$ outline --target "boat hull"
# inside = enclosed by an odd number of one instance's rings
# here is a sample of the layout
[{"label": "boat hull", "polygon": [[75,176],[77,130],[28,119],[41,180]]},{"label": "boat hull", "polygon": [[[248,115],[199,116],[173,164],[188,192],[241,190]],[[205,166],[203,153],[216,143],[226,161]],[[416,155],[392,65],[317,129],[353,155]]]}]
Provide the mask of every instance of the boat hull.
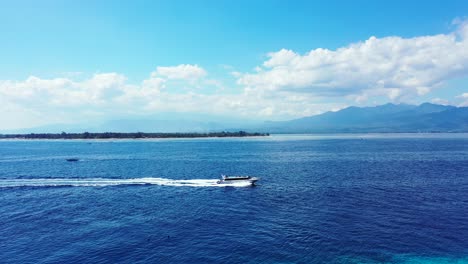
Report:
[{"label": "boat hull", "polygon": [[217,182],[218,184],[233,185],[251,185],[251,186],[255,185],[258,180],[258,178],[257,178],[251,177],[253,178],[245,179],[222,179]]}]

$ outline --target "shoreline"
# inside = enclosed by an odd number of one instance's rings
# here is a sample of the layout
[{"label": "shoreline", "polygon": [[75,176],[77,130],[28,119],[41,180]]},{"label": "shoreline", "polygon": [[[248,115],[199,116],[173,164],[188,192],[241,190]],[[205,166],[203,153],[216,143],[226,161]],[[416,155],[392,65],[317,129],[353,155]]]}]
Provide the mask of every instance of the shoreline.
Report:
[{"label": "shoreline", "polygon": [[206,138],[233,138],[256,137],[266,137],[271,135],[268,133],[256,133],[258,132],[251,133],[243,131],[239,131],[237,132],[221,132],[199,133],[145,133],[141,132],[131,133],[114,132],[94,133],[85,132],[83,133],[40,133],[18,134],[0,134],[0,140],[118,140],[122,139],[126,140],[151,139],[177,139]]},{"label": "shoreline", "polygon": [[193,136],[189,137],[184,137],[180,136],[174,137],[148,137],[134,138],[130,137],[88,138],[35,138],[13,137],[6,137],[0,134],[0,142],[17,141],[60,141],[65,142],[69,141],[94,142],[120,142],[124,141],[141,142],[145,142],[171,140],[223,140],[232,139],[241,140],[243,139],[275,141],[290,140],[317,140],[358,139],[362,140],[383,139],[394,139],[398,138],[403,139],[410,138],[431,139],[468,139],[468,133],[465,132],[461,133],[332,133],[326,134],[322,133],[312,134],[260,134],[256,135],[254,134],[246,136],[201,136],[197,137]]}]

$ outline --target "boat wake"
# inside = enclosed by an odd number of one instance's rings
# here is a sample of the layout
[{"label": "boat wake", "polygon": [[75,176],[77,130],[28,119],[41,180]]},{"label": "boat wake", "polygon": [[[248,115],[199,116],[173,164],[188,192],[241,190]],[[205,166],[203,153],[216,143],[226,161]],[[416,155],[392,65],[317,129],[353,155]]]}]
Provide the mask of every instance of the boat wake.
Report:
[{"label": "boat wake", "polygon": [[116,179],[96,178],[84,178],[80,179],[74,178],[49,178],[27,179],[0,179],[0,188],[23,187],[97,187],[127,185],[150,185],[173,186],[202,187],[247,187],[251,185],[247,183],[223,184],[224,183],[218,184],[218,179],[202,179],[180,180],[148,177],[146,178]]}]

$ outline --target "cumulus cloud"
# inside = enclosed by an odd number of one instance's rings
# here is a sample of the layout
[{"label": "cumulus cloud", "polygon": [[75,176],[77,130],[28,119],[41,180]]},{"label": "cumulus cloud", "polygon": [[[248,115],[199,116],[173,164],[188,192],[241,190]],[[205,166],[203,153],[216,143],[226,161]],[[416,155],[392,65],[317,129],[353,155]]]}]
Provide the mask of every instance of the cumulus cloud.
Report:
[{"label": "cumulus cloud", "polygon": [[372,37],[365,41],[356,43],[334,50],[319,48],[302,55],[290,50],[284,49],[268,54],[268,59],[262,64],[262,69],[255,72],[242,74],[238,79],[238,83],[252,89],[272,91],[284,90],[289,92],[308,93],[333,97],[338,96],[355,96],[359,101],[366,97],[379,96],[386,96],[393,101],[407,95],[425,95],[445,81],[456,77],[468,75],[468,22],[458,22],[458,27],[453,33],[410,38],[394,37],[386,37],[382,38]]},{"label": "cumulus cloud", "polygon": [[459,106],[468,107],[468,93],[464,93],[456,97],[459,99],[461,99],[461,104],[460,102]]},{"label": "cumulus cloud", "polygon": [[431,103],[442,105],[450,105],[450,102],[448,100],[440,98],[433,98],[431,101]]},{"label": "cumulus cloud", "polygon": [[202,68],[197,65],[183,64],[177,66],[165,67],[157,67],[156,70],[152,73],[152,77],[163,77],[168,79],[191,80],[196,80],[206,76],[206,71]]},{"label": "cumulus cloud", "polygon": [[[24,80],[0,80],[0,104],[2,128],[31,126],[44,123],[58,123],[78,117],[82,120],[92,116],[113,117],[130,114],[142,115],[160,112],[191,112],[210,113],[267,119],[288,119],[318,114],[325,111],[342,109],[349,104],[375,102],[383,96],[393,101],[411,101],[423,95],[427,98],[433,89],[442,88],[445,81],[455,78],[468,76],[468,24],[465,20],[453,21],[457,29],[447,34],[409,38],[395,37],[375,37],[334,50],[320,48],[301,54],[285,48],[268,54],[268,59],[248,73],[239,72],[231,67],[225,67],[233,79],[239,85],[225,89],[227,81],[207,77],[207,71],[198,65],[185,64],[157,68],[146,79],[136,83],[129,83],[125,75],[117,73],[98,73],[87,78],[81,73],[78,81],[72,76],[46,79],[32,76]],[[468,106],[468,93],[463,93],[453,100],[459,105]],[[449,102],[442,98],[433,98],[433,102],[445,104]]]},{"label": "cumulus cloud", "polygon": [[53,104],[63,106],[93,104],[97,104],[106,102],[120,95],[124,92],[126,77],[116,73],[94,74],[91,78],[78,82],[65,78],[43,79],[38,77],[32,76],[23,81],[0,81],[0,95],[13,101],[26,103],[30,105]]},{"label": "cumulus cloud", "polygon": [[[17,127],[27,127],[45,124],[70,122],[70,120],[87,120],[91,118],[113,118],[124,115],[143,115],[161,112],[187,112],[214,113],[222,115],[235,115],[239,117],[274,119],[289,117],[309,115],[321,113],[325,109],[330,109],[343,106],[335,103],[319,103],[309,95],[301,95],[284,93],[280,91],[276,94],[268,94],[260,93],[256,90],[243,89],[238,93],[222,93],[222,89],[204,94],[200,90],[175,92],[167,87],[180,85],[180,79],[173,83],[170,77],[152,74],[146,79],[137,84],[130,84],[125,76],[117,73],[99,73],[79,81],[67,78],[59,78],[45,79],[33,76],[21,81],[0,81],[0,102],[4,101],[0,118],[1,129],[5,129]],[[216,80],[204,79],[203,82],[218,88],[223,85]],[[191,79],[186,79],[187,85],[191,85]]]}]

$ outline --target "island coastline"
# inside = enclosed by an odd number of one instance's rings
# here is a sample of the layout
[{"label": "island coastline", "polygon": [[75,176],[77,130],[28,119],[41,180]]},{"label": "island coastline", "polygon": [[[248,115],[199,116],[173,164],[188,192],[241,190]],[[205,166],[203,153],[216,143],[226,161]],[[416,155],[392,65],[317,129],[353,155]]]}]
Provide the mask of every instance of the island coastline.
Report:
[{"label": "island coastline", "polygon": [[222,131],[224,132],[193,133],[155,133],[137,132],[133,133],[119,132],[113,132],[93,133],[89,132],[79,133],[68,133],[64,132],[60,133],[40,133],[18,134],[0,134],[0,140],[5,139],[14,139],[33,140],[37,139],[66,140],[68,139],[73,140],[77,139],[81,140],[112,139],[143,139],[188,138],[215,138],[238,137],[265,137],[271,135],[268,133],[262,133],[254,132],[252,133],[243,131],[231,132]]}]

